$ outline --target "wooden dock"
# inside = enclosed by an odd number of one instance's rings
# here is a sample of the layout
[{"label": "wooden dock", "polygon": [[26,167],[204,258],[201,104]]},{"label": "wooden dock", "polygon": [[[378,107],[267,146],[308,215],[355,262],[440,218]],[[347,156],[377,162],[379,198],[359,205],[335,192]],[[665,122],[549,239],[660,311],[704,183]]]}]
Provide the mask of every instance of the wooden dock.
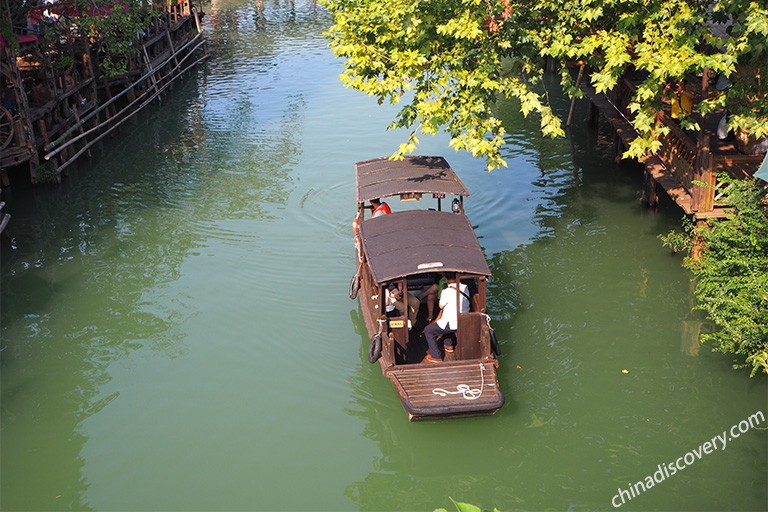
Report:
[{"label": "wooden dock", "polygon": [[[0,111],[0,184],[7,187],[15,179],[25,179],[32,183],[60,181],[67,168],[83,156],[90,156],[91,147],[168,91],[172,84],[209,56],[199,13],[189,0],[168,0],[131,45],[138,51],[116,57],[126,62],[126,69],[118,74],[107,72],[109,65],[100,61],[104,49],[98,51],[99,40],[76,28],[63,30],[59,44],[52,46],[45,42],[42,31],[15,35],[17,41],[0,41],[0,70],[6,85],[4,105]],[[62,3],[31,8],[30,17],[35,10],[48,9],[75,9],[73,5]],[[10,10],[6,5],[0,11],[0,21],[10,23]],[[40,22],[40,30],[49,30]]]},{"label": "wooden dock", "polygon": [[[727,192],[725,184],[717,182],[717,173],[723,172],[734,178],[741,179],[754,175],[762,160],[762,155],[741,155],[733,144],[722,143],[713,135],[715,130],[706,128],[698,133],[698,139],[694,141],[688,133],[681,129],[663,110],[657,116],[657,122],[669,127],[670,133],[661,139],[662,147],[657,153],[646,155],[641,161],[645,168],[643,199],[648,205],[655,205],[658,199],[658,189],[663,190],[684,212],[695,220],[725,217],[726,208],[722,201]],[[630,119],[631,113],[626,109],[625,102],[635,87],[627,80],[621,81],[619,87],[609,95],[604,93],[598,93],[586,78],[578,83],[580,88],[590,101],[591,110],[595,109],[610,123],[615,133],[615,148],[617,159],[639,135],[632,125]],[[703,125],[708,120],[700,120]]]}]

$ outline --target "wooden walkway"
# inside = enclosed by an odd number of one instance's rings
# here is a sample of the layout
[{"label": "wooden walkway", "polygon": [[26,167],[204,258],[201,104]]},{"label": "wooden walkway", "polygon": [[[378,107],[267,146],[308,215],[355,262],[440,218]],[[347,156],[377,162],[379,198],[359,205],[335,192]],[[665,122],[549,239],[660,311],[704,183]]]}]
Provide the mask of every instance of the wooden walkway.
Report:
[{"label": "wooden walkway", "polygon": [[[580,87],[587,97],[613,127],[624,147],[628,148],[630,143],[638,137],[638,133],[629,121],[610,98],[605,93],[598,93],[588,80],[583,80]],[[686,214],[696,213],[691,209],[692,196],[674,175],[672,171],[659,155],[649,155],[641,160],[647,171],[657,184],[663,188],[671,199],[683,209]]]},{"label": "wooden walkway", "polygon": [[[118,61],[125,62],[125,69],[119,76],[109,77],[99,59],[108,62],[84,32],[70,32],[58,46],[47,43],[43,32],[18,36],[28,38],[17,45],[4,45],[0,50],[0,73],[8,86],[5,93],[16,107],[0,111],[0,185],[9,186],[12,177],[20,176],[32,183],[51,181],[60,182],[68,167],[84,155],[91,156],[90,148],[160,97],[189,71],[209,57],[207,42],[203,32],[199,13],[188,0],[180,0],[166,5],[149,21],[145,31],[135,41],[140,52],[120,54]],[[4,7],[0,12],[0,20],[10,24],[10,10]],[[61,61],[74,63],[67,67],[60,66]]]}]

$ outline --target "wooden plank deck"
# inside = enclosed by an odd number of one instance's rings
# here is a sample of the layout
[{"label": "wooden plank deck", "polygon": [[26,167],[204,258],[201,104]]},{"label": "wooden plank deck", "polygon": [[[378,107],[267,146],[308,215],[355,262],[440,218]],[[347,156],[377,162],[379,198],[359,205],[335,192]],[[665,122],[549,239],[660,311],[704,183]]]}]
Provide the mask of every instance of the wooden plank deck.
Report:
[{"label": "wooden plank deck", "polygon": [[392,381],[400,396],[406,410],[412,419],[430,417],[492,414],[503,405],[504,399],[498,387],[495,361],[474,361],[447,362],[440,364],[421,364],[402,366],[390,369],[385,373]]},{"label": "wooden plank deck", "polygon": [[[603,93],[598,93],[588,80],[583,80],[580,88],[615,130],[625,147],[639,136],[629,121],[618,109],[614,103]],[[680,183],[662,159],[657,155],[650,155],[641,160],[648,172],[674,202],[680,206],[687,215],[694,213],[691,208],[691,195]]]},{"label": "wooden plank deck", "polygon": [[694,213],[691,208],[691,195],[679,182],[660,158],[654,154],[643,159],[642,162],[645,166],[647,170],[658,184],[661,185],[671,199],[683,209],[686,214],[690,214]]}]

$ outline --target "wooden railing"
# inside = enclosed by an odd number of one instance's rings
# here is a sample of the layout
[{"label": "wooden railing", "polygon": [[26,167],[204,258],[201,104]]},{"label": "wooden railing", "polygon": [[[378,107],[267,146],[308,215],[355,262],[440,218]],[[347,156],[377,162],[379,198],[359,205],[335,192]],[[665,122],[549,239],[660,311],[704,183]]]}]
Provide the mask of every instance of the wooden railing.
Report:
[{"label": "wooden railing", "polygon": [[666,126],[669,130],[669,134],[661,139],[662,145],[658,153],[668,170],[687,191],[691,192],[693,185],[696,165],[697,153],[697,147],[683,131],[672,121],[664,114],[660,113],[657,117],[657,123]]},{"label": "wooden railing", "polygon": [[660,113],[656,121],[670,129],[669,134],[661,139],[662,146],[657,155],[662,159],[668,170],[691,195],[691,211],[705,213],[725,204],[729,185],[717,179],[717,174],[725,174],[734,179],[745,179],[751,177],[759,166],[764,156],[759,155],[715,155],[710,151],[709,136],[705,132],[700,132],[696,143],[664,113]]},{"label": "wooden railing", "polygon": [[191,4],[190,0],[168,0],[164,8],[164,9],[169,15],[172,22],[177,23],[185,17],[191,15]]},{"label": "wooden railing", "polygon": [[[690,197],[678,202],[688,213],[709,213],[724,205],[728,190],[728,184],[717,181],[717,175],[724,173],[735,179],[743,179],[753,176],[764,157],[738,154],[730,155],[713,154],[710,147],[710,135],[702,130],[694,139],[687,133],[668,115],[668,108],[657,114],[656,123],[669,128],[669,133],[660,138],[661,147],[655,155],[677,184],[684,189]],[[604,95],[598,95],[590,86],[582,84],[582,88],[594,104],[596,98],[603,96],[609,100],[610,112],[606,114],[609,120],[619,118],[630,123],[635,115],[626,108],[636,92],[636,86],[625,77],[618,81],[617,86],[614,90]],[[623,137],[625,145],[629,143],[626,133],[632,133],[625,129]],[[611,121],[620,133],[616,123]],[[619,116],[613,115],[614,110]]]},{"label": "wooden railing", "polygon": [[719,155],[712,158],[712,172],[715,176],[714,190],[712,190],[713,202],[714,207],[722,206],[727,203],[728,192],[731,185],[722,181],[716,179],[716,174],[725,174],[734,179],[742,179],[751,178],[756,170],[760,165],[764,157],[763,155]]},{"label": "wooden railing", "polygon": [[635,116],[635,113],[630,111],[628,107],[631,100],[635,95],[637,90],[636,86],[625,77],[618,80],[618,101],[617,106],[625,117],[629,120],[633,120]]},{"label": "wooden railing", "polygon": [[735,179],[744,179],[752,177],[754,173],[764,158],[764,155],[740,155],[719,155],[714,157],[712,170],[716,173],[725,173]]}]

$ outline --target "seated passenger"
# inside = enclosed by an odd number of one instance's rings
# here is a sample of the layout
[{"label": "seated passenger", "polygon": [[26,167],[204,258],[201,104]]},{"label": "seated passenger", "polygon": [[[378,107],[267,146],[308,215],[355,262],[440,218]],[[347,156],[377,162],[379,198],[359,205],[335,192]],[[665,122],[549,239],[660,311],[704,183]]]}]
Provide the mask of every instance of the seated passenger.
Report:
[{"label": "seated passenger", "polygon": [[431,285],[420,292],[416,297],[422,302],[426,296],[427,310],[428,314],[427,318],[427,322],[431,322],[434,317],[434,307],[435,301],[439,299],[441,292],[447,285],[447,281],[444,275],[442,275],[438,282]]},{"label": "seated passenger", "polygon": [[[428,352],[422,362],[427,363],[439,362],[443,360],[437,341],[439,336],[455,332],[458,328],[458,314],[468,312],[470,308],[470,303],[467,284],[459,283],[454,272],[445,275],[449,281],[446,288],[441,292],[439,300],[440,311],[435,321],[427,325],[423,332],[428,345]],[[446,343],[444,348],[446,352],[453,352],[455,347]]]},{"label": "seated passenger", "polygon": [[407,306],[403,300],[403,289],[402,280],[398,283],[389,283],[386,298],[387,312],[397,310],[401,316],[406,316],[406,306],[407,308],[408,324],[408,328],[411,329],[413,324],[415,324],[420,305],[419,299],[411,293],[407,293]]}]

